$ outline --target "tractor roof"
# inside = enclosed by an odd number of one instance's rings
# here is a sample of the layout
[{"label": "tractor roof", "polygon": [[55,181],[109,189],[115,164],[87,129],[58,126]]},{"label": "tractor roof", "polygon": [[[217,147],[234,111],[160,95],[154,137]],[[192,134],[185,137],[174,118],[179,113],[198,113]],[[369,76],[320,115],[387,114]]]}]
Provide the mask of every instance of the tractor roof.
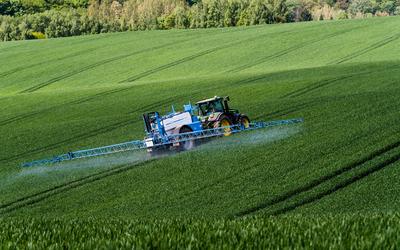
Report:
[{"label": "tractor roof", "polygon": [[199,102],[196,103],[199,104],[210,102],[217,100],[222,99],[222,97],[214,96],[215,97],[211,98],[199,101]]}]

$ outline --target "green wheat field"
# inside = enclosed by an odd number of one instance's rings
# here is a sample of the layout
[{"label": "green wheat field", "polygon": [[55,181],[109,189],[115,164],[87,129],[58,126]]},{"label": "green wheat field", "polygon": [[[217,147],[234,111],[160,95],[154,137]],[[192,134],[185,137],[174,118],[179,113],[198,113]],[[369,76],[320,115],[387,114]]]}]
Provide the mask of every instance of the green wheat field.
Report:
[{"label": "green wheat field", "polygon": [[[396,248],[400,246],[400,17],[387,17],[355,20],[312,22],[215,29],[130,32],[68,38],[0,43],[0,244],[10,247],[55,248],[131,247],[144,248],[264,248],[269,247]],[[214,96],[231,96],[231,106],[247,114],[253,120],[265,121],[303,117],[305,123],[244,133],[211,141],[191,151],[151,159],[145,152],[127,152],[110,156],[69,162],[46,167],[22,168],[21,163],[73,151],[144,138],[144,127],[141,114],[147,111],[167,112],[173,104],[179,110],[184,103]]]}]

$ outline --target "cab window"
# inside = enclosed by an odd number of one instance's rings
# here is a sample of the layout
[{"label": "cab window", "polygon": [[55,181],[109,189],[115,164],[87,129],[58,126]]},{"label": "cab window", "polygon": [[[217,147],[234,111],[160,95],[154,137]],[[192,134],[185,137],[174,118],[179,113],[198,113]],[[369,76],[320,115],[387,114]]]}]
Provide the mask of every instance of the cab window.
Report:
[{"label": "cab window", "polygon": [[222,104],[222,100],[217,100],[219,101],[214,102],[214,108],[215,112],[224,112],[223,106]]},{"label": "cab window", "polygon": [[207,103],[199,104],[199,109],[200,115],[205,116],[207,116],[211,114],[211,113],[218,112],[222,112],[224,111],[223,107],[222,100],[220,100],[216,101]]}]

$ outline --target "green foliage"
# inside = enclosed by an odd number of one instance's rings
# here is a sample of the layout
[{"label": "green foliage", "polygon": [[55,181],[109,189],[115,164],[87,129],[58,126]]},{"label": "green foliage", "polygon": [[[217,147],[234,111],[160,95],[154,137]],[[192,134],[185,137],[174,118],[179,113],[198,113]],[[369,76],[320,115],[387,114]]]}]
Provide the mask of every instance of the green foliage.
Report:
[{"label": "green foliage", "polygon": [[348,19],[348,15],[345,11],[341,10],[337,13],[337,14],[336,18],[339,20],[341,20]]},{"label": "green foliage", "polygon": [[206,14],[205,19],[205,28],[216,27],[223,27],[225,3],[225,1],[217,0],[202,0],[202,5]]},{"label": "green foliage", "polygon": [[396,9],[396,2],[394,1],[383,0],[379,5],[379,11],[388,13],[389,14],[393,15],[395,13]]},{"label": "green foliage", "polygon": [[354,15],[358,13],[370,13],[374,11],[373,4],[370,0],[352,0],[349,6],[349,9],[350,13]]},{"label": "green foliage", "polygon": [[174,26],[172,27],[179,28],[185,28],[189,27],[190,23],[190,22],[187,11],[186,11],[184,7],[179,6],[174,9]]},{"label": "green foliage", "polygon": [[240,14],[243,10],[242,1],[233,0],[229,0],[227,3],[226,9],[224,15],[224,26],[227,27],[235,26],[237,25],[239,20]]},{"label": "green foliage", "polygon": [[75,7],[73,8],[87,7],[88,3],[88,0],[0,0],[0,15],[12,15],[10,16],[19,15],[17,16],[28,14],[32,14],[45,11],[45,10],[66,8],[67,7]]},{"label": "green foliage", "polygon": [[194,5],[190,8],[180,0],[148,0],[144,1],[138,0],[132,0],[121,3],[114,1],[92,1],[87,11],[83,9],[71,9],[51,10],[36,14],[16,17],[12,20],[4,19],[13,30],[4,30],[8,33],[2,36],[10,40],[30,39],[15,27],[21,25],[30,32],[43,32],[48,38],[110,32],[132,30],[187,28],[205,28],[272,23],[288,21],[289,13],[284,0],[254,0],[250,2],[242,0],[206,0]]},{"label": "green foliage", "polygon": [[2,0],[0,3],[0,15],[21,15],[39,12],[43,11],[45,7],[45,1],[43,0]]},{"label": "green foliage", "polygon": [[187,13],[183,7],[178,7],[174,9],[174,11],[170,14],[157,19],[158,27],[160,29],[161,29],[184,28],[189,27],[190,23],[189,22],[189,18],[187,15]]},{"label": "green foliage", "polygon": [[175,14],[173,13],[169,14],[171,15],[163,16],[157,19],[158,24],[161,29],[171,29],[175,27]]},{"label": "green foliage", "polygon": [[[109,0],[105,1],[71,0],[0,0],[0,15],[18,16],[13,21],[7,20],[6,28],[2,35],[3,41],[33,38],[29,34],[36,31],[44,33],[47,28],[48,37],[59,37],[132,30],[202,28],[225,27],[292,22],[316,20],[333,19],[362,18],[367,17],[397,15],[400,1],[388,0],[381,0],[377,1],[371,0],[340,0],[336,1],[324,0],[320,1],[304,0],[212,0],[195,1],[175,0]],[[27,33],[23,31],[34,25],[31,20],[36,20],[36,25],[41,26],[39,31],[34,29]],[[43,21],[38,25],[37,20]],[[17,28],[21,27],[22,31]]]},{"label": "green foliage", "polygon": [[32,32],[32,37],[33,35],[34,39],[45,39],[46,38],[45,34],[44,34],[41,32]]},{"label": "green foliage", "polygon": [[396,8],[400,3],[395,1],[387,0],[382,0],[378,1],[372,0],[353,0],[348,2],[346,1],[338,2],[337,1],[336,6],[343,10],[347,10],[348,14],[353,15],[353,16],[358,14],[381,15],[384,13],[387,15],[394,15],[395,13]]},{"label": "green foliage", "polygon": [[100,220],[93,218],[80,220],[74,219],[69,221],[57,219],[6,219],[0,220],[0,243],[3,247],[14,248],[46,249],[50,248],[87,249],[101,248],[114,249],[150,249],[247,249],[277,249],[290,248],[300,249],[304,248],[339,249],[370,249],[374,248],[389,249],[399,242],[400,219],[398,214],[390,215],[354,216],[327,216],[322,218],[308,217],[258,218],[252,218],[240,220],[193,220],[189,219],[173,220],[124,220],[120,219]]},{"label": "green foliage", "polygon": [[287,3],[289,14],[288,20],[296,22],[303,21],[308,21],[312,20],[312,16],[311,11],[314,8],[315,4],[313,1],[301,0],[289,0]]},{"label": "green foliage", "polygon": [[190,15],[190,28],[203,28],[205,27],[206,17],[205,8],[204,10],[203,6],[201,2],[200,3],[195,5],[190,8],[189,17]]},{"label": "green foliage", "polygon": [[191,6],[194,4],[196,4],[202,1],[200,0],[186,0],[187,3]]},{"label": "green foliage", "polygon": [[29,39],[33,39],[32,33],[37,32],[43,33],[48,38],[62,37],[111,32],[121,31],[125,28],[111,20],[101,20],[97,17],[89,17],[83,9],[66,9],[60,11],[52,10],[41,13],[16,17],[0,16],[1,26],[0,35],[0,39],[4,41]]}]

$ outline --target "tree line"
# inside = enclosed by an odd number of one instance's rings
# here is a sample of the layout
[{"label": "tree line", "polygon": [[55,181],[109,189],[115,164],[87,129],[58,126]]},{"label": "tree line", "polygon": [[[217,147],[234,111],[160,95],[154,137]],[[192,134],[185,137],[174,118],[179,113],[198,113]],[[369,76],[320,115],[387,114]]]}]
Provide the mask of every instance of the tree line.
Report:
[{"label": "tree line", "polygon": [[[154,29],[170,29],[226,27],[316,20],[335,19],[360,18],[374,16],[400,15],[400,0],[117,0],[0,0],[0,41],[49,38],[122,31],[128,31]],[[17,8],[18,4],[25,7]]]},{"label": "tree line", "polygon": [[52,9],[60,9],[68,7],[71,8],[80,8],[78,7],[86,8],[90,2],[87,0],[0,0],[0,15],[7,15],[14,16],[18,15],[18,16],[26,14],[32,14]]}]

